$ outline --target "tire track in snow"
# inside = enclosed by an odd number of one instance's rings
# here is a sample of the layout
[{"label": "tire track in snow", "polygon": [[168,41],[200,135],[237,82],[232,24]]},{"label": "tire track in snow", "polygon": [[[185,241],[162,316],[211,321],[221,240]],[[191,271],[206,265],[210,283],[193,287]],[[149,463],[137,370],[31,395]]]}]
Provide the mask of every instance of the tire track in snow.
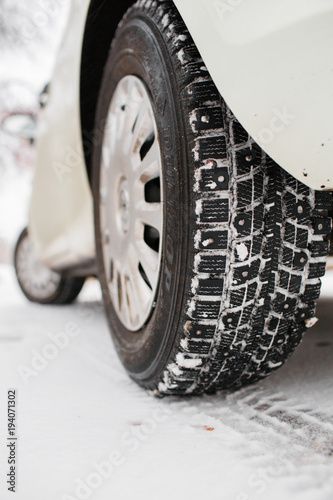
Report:
[{"label": "tire track in snow", "polygon": [[263,460],[266,461],[267,457],[265,452],[269,451],[282,457],[287,467],[296,461],[301,465],[306,465],[313,461],[333,470],[333,416],[324,413],[300,403],[295,399],[287,399],[281,393],[273,394],[266,390],[253,390],[253,388],[246,388],[236,393],[228,396],[223,399],[212,401],[211,396],[203,396],[200,401],[187,401],[187,407],[196,413],[200,412],[202,418],[210,422],[215,420],[217,425],[221,424],[231,428],[244,436],[244,449],[254,441],[263,449]]}]

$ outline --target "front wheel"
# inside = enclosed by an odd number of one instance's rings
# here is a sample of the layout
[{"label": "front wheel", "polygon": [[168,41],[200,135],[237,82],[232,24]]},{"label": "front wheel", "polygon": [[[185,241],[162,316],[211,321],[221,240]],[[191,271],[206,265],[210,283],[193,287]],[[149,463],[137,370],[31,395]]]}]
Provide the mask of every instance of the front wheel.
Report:
[{"label": "front wheel", "polygon": [[107,316],[118,353],[130,376],[140,384],[158,394],[188,394],[236,387],[257,380],[283,364],[300,341],[306,327],[311,325],[320,288],[320,278],[324,273],[331,223],[327,215],[331,205],[331,193],[316,193],[289,175],[268,157],[243,129],[217,91],[189,34],[172,1],[139,1],[127,13],[117,32],[106,67],[98,104],[96,125],[104,124],[104,141],[95,150],[93,168],[96,238],[99,268]]}]

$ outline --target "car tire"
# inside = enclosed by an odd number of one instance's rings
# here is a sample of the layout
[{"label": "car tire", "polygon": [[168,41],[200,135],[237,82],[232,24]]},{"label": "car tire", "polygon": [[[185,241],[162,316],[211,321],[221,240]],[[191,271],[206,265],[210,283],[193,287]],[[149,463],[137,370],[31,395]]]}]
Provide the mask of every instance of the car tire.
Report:
[{"label": "car tire", "polygon": [[19,237],[15,248],[14,257],[14,263],[16,275],[19,285],[24,295],[32,302],[48,305],[63,305],[72,303],[78,296],[85,282],[85,277],[71,277],[63,273],[58,273],[49,269],[39,262],[37,258],[31,241],[29,237],[28,230],[24,229]]},{"label": "car tire", "polygon": [[[155,394],[192,394],[239,387],[263,377],[283,364],[301,340],[306,327],[314,323],[315,303],[320,291],[320,278],[325,272],[325,258],[329,250],[331,193],[313,191],[287,173],[265,154],[242,127],[218,92],[173,2],[144,0],[136,3],[126,14],[117,31],[105,69],[96,115],[96,132],[93,165],[93,185],[98,263],[107,317],[118,354],[129,375],[138,383]],[[160,252],[159,277],[150,311],[136,329],[123,319],[121,307],[131,310],[131,301],[126,294],[126,279],[131,280],[126,274],[126,240],[117,229],[116,212],[136,197],[134,186],[125,203],[114,186],[117,181],[114,172],[118,168],[131,172],[134,160],[119,166],[123,159],[111,148],[127,148],[139,117],[129,113],[134,96],[121,101],[125,79],[131,76],[140,81],[149,97],[154,116],[161,159],[160,193],[154,199],[161,204],[163,222],[156,253]],[[116,138],[121,112],[129,120],[126,139]],[[142,132],[140,148],[150,139]],[[141,273],[143,282],[148,273]]]}]

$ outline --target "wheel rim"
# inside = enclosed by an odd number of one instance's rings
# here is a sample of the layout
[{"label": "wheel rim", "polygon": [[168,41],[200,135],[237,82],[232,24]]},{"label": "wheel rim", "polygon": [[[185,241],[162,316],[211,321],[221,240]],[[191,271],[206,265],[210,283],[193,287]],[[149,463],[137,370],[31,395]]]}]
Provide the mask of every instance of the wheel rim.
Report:
[{"label": "wheel rim", "polygon": [[144,85],[136,76],[126,76],[119,83],[113,95],[108,113],[103,141],[100,180],[100,224],[104,270],[108,288],[108,292],[115,311],[122,324],[130,331],[138,331],[147,323],[153,310],[158,286],[162,250],[163,216],[162,163],[156,122],[150,98]]},{"label": "wheel rim", "polygon": [[21,242],[17,250],[16,259],[16,270],[19,281],[24,291],[34,299],[42,301],[48,299],[56,294],[61,281],[61,275],[51,270],[42,264],[38,259],[32,243],[27,235]]}]

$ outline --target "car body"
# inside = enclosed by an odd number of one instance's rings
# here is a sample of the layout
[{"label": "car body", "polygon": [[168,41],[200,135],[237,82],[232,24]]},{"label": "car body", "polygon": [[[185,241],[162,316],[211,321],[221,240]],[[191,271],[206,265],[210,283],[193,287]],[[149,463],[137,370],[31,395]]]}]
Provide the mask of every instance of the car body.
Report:
[{"label": "car body", "polygon": [[[332,160],[333,155],[332,124],[333,96],[333,73],[330,52],[333,42],[333,4],[327,0],[295,1],[233,0],[176,0],[175,3],[189,29],[217,87],[243,126],[270,156],[289,173],[314,189],[333,189]],[[30,215],[29,228],[41,261],[54,269],[62,269],[93,260],[95,254],[91,191],[89,183],[90,142],[93,108],[102,65],[117,22],[132,2],[124,2],[122,8],[110,2],[108,8],[97,0],[72,1],[68,22],[58,55],[49,92],[49,100],[40,120],[36,170]],[[100,37],[100,44],[91,41],[104,26],[105,16],[113,15],[108,36]],[[95,62],[91,50],[100,50],[100,60]],[[96,74],[97,83],[91,83]]]}]

